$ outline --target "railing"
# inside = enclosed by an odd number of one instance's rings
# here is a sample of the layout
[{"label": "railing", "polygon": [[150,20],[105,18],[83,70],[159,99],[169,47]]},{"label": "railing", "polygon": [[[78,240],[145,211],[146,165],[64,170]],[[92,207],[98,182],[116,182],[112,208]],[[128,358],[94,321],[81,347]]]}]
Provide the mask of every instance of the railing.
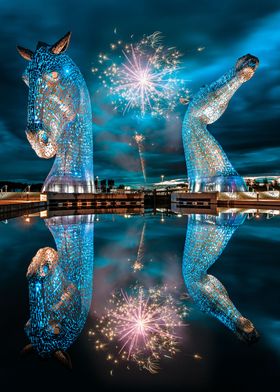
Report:
[{"label": "railing", "polygon": [[31,197],[29,197],[31,185],[29,185],[22,191],[21,196],[21,198],[26,200],[29,201],[29,198]]},{"label": "railing", "polygon": [[3,198],[8,194],[7,189],[8,188],[7,185],[4,185],[0,190],[0,198]]},{"label": "railing", "polygon": [[40,192],[30,192],[24,191],[26,192],[0,192],[0,200],[3,201],[40,201]]},{"label": "railing", "polygon": [[280,191],[262,191],[260,192],[232,192],[234,193],[228,192],[223,192],[219,193],[219,197],[218,195],[219,200],[269,200],[279,200],[280,196]]}]

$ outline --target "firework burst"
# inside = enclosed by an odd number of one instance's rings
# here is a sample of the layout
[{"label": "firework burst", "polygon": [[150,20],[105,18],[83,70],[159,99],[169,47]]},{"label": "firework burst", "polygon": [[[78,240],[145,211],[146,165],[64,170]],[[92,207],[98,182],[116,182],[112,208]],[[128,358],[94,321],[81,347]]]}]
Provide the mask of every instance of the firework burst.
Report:
[{"label": "firework burst", "polygon": [[177,76],[180,69],[180,61],[181,53],[174,47],[165,47],[162,43],[162,36],[158,31],[148,36],[144,36],[139,42],[133,43],[125,43],[121,40],[117,40],[110,44],[110,54],[100,53],[98,57],[98,66],[93,66],[92,71],[98,74],[103,86],[108,89],[113,104],[116,109],[118,108],[124,113],[129,110],[134,109],[143,116],[148,113],[154,116],[162,116],[167,117],[169,112],[173,111],[178,103],[181,96],[187,96],[187,92],[184,81]]},{"label": "firework burst", "polygon": [[106,309],[105,313],[97,323],[95,331],[90,331],[90,335],[95,337],[95,346],[97,350],[114,346],[117,353],[113,354],[113,350],[106,358],[116,364],[123,361],[132,361],[142,368],[154,373],[158,372],[160,359],[164,356],[170,358],[174,357],[179,348],[180,339],[179,334],[179,329],[184,325],[182,319],[186,314],[186,308],[182,305],[178,305],[172,296],[167,292],[167,288],[159,289],[150,289],[146,293],[143,287],[135,286],[130,295],[122,291],[113,295],[109,302],[110,306]]}]

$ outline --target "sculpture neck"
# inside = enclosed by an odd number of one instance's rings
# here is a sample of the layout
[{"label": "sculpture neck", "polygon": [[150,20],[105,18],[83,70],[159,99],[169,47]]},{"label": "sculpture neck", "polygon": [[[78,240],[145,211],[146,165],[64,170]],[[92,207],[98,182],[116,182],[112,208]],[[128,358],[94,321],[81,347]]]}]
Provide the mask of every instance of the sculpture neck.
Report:
[{"label": "sculpture neck", "polygon": [[80,91],[79,102],[75,116],[71,121],[64,124],[57,139],[57,154],[52,168],[44,184],[43,191],[46,192],[72,193],[94,193],[93,160],[92,120],[89,95],[84,81]]},{"label": "sculpture neck", "polygon": [[223,192],[240,191],[246,191],[246,186],[244,181],[238,174],[230,162],[222,148],[219,144],[206,128],[207,124],[214,122],[223,114],[227,107],[229,100],[242,83],[234,73],[232,69],[231,71],[210,85],[203,88],[195,95],[189,106],[184,119],[182,131],[183,142],[190,186],[192,192],[198,192],[219,191]]},{"label": "sculpture neck", "polygon": [[59,265],[63,272],[67,277],[67,280],[75,284],[80,293],[85,306],[91,299],[93,264],[94,252],[94,243],[93,239],[94,235],[94,215],[74,215],[72,216],[67,216],[55,217],[47,219],[46,223],[54,238],[59,256]]},{"label": "sculpture neck", "polygon": [[213,265],[223,252],[233,234],[239,225],[243,223],[245,216],[227,217],[220,219],[216,217],[212,219],[205,216],[195,217],[197,216],[191,216],[188,223],[183,260],[183,275],[186,286],[190,295],[199,309],[217,318],[229,328],[235,332],[238,328],[239,323],[242,316],[230,299],[228,294],[225,288],[220,281],[213,276],[208,274],[208,269]]}]

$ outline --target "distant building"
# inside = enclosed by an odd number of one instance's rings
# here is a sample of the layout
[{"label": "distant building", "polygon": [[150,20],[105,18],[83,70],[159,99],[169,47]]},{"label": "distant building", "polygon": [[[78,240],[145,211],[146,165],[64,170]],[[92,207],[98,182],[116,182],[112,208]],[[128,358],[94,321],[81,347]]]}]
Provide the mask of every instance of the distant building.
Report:
[{"label": "distant building", "polygon": [[109,192],[114,188],[115,182],[113,179],[108,179],[108,192]]},{"label": "distant building", "polygon": [[278,176],[253,176],[249,177],[243,177],[246,182],[248,189],[252,191],[253,190],[257,190],[262,191],[267,190],[279,190],[280,186],[280,177]]},{"label": "distant building", "polygon": [[107,185],[107,181],[108,180],[104,179],[100,181],[101,191],[101,192],[106,193]]},{"label": "distant building", "polygon": [[188,183],[187,179],[170,179],[172,180],[167,180],[159,182],[153,184],[154,188],[160,190],[164,189],[172,191],[177,191],[181,190],[188,191],[189,187],[189,183]]}]

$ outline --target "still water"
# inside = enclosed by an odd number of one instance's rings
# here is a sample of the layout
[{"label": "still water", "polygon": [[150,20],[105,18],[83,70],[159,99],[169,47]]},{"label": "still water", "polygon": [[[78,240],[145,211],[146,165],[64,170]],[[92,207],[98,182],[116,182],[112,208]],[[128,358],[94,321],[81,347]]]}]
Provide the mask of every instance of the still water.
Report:
[{"label": "still water", "polygon": [[[184,216],[161,212],[142,215],[86,215],[42,217],[34,216],[11,219],[0,223],[1,274],[1,383],[10,385],[21,380],[22,384],[41,383],[66,387],[86,383],[99,391],[114,389],[131,390],[198,390],[205,391],[236,386],[242,391],[247,387],[256,388],[278,382],[280,358],[280,322],[279,299],[280,270],[279,257],[280,215],[265,212],[257,214],[221,212],[217,216],[193,214]],[[25,354],[20,353],[25,346]]]}]

